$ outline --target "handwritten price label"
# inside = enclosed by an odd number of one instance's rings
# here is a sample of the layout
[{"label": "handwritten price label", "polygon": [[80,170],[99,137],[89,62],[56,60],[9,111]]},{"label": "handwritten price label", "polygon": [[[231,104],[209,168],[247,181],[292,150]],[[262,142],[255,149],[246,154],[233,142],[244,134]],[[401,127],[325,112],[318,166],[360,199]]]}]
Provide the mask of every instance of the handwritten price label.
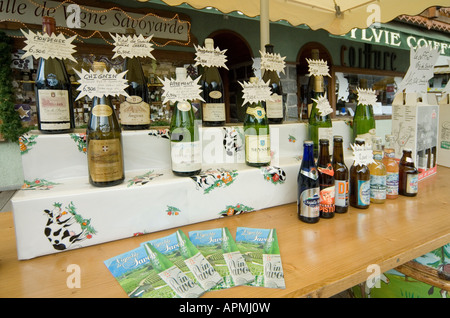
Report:
[{"label": "handwritten price label", "polygon": [[84,96],[88,96],[89,98],[107,96],[112,96],[121,95],[129,97],[125,90],[129,86],[127,81],[124,77],[127,71],[120,73],[116,73],[114,69],[111,69],[109,72],[105,70],[102,72],[92,72],[94,71],[86,72],[83,68],[81,72],[75,71],[79,78],[80,86],[76,89],[80,92],[76,100],[78,100]]},{"label": "handwritten price label", "polygon": [[194,45],[196,51],[196,55],[195,60],[196,62],[194,66],[200,65],[206,67],[218,67],[218,68],[222,67],[228,70],[228,67],[224,64],[227,62],[227,58],[225,54],[226,50],[221,50],[217,47],[211,50],[204,47]]},{"label": "handwritten price label", "polygon": [[72,43],[77,36],[75,35],[67,39],[62,33],[49,35],[45,33],[37,32],[35,33],[31,30],[27,33],[21,29],[21,31],[27,39],[25,41],[26,45],[23,49],[25,52],[22,57],[23,58],[30,56],[32,56],[37,59],[42,58],[46,59],[50,58],[67,59],[72,61],[77,62],[75,58],[71,55],[75,52],[74,46],[75,47]]},{"label": "handwritten price label", "polygon": [[141,34],[137,36],[138,35],[122,35],[118,34],[114,35],[110,34],[114,41],[114,46],[113,52],[115,52],[113,59],[119,56],[124,58],[143,57],[149,57],[155,59],[151,52],[154,50],[150,42],[153,36],[145,37]]}]

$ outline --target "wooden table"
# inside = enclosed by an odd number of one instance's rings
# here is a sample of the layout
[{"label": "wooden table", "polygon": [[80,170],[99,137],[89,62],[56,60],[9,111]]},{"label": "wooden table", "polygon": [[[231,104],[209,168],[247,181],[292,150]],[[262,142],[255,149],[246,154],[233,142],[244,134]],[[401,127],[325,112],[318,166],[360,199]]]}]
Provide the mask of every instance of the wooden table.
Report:
[{"label": "wooden table", "polygon": [[[258,228],[276,227],[279,241],[286,283],[286,290],[257,287],[241,286],[220,291],[208,292],[202,297],[221,297],[225,298],[246,297],[329,297],[366,280],[372,272],[367,272],[368,266],[374,264],[379,265],[382,273],[450,242],[450,168],[438,167],[438,173],[420,182],[418,196],[413,198],[401,197],[379,205],[373,204],[367,210],[350,209],[348,213],[336,216],[332,219],[322,219],[318,224],[306,224],[298,221],[296,203],[250,213],[185,226],[181,228],[185,233],[194,230],[228,227],[233,236],[239,226]],[[40,257],[24,261],[17,260],[12,212],[0,213],[0,297],[128,297],[107,269],[103,261],[137,247],[143,242],[171,234],[177,229],[167,230],[136,237]],[[79,265],[81,288],[67,288],[67,280],[73,272],[67,270],[71,264]]]}]

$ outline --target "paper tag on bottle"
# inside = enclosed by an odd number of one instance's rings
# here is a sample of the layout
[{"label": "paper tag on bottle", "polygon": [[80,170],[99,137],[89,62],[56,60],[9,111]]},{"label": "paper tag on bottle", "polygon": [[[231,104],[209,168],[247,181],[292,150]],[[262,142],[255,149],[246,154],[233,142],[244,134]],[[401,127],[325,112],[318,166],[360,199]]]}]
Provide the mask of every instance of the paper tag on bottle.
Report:
[{"label": "paper tag on bottle", "polygon": [[27,34],[24,30],[20,29],[26,38],[25,42],[26,46],[22,49],[26,52],[22,55],[22,59],[31,56],[37,59],[42,58],[46,59],[50,58],[67,59],[76,62],[78,61],[71,55],[76,52],[72,43],[77,35],[67,38],[62,33],[49,35],[47,33],[37,32],[35,33],[29,29]]},{"label": "paper tag on bottle", "polygon": [[373,152],[371,147],[372,146],[351,144],[351,146],[353,150],[355,165],[364,165],[368,166],[371,163],[376,163],[373,159]]},{"label": "paper tag on bottle", "polygon": [[113,52],[115,52],[113,59],[119,56],[124,58],[143,57],[143,58],[148,57],[155,59],[151,52],[154,50],[150,42],[153,36],[153,34],[145,38],[142,34],[138,35],[122,35],[118,34],[114,35],[110,33],[110,35],[114,41],[114,46]]},{"label": "paper tag on bottle", "polygon": [[329,73],[329,68],[327,64],[327,61],[310,59],[305,59],[307,60],[309,67],[309,75],[312,76],[327,76],[332,77]]},{"label": "paper tag on bottle", "polygon": [[333,112],[333,110],[325,94],[324,96],[320,96],[316,101],[316,99],[312,99],[313,101],[317,103],[316,107],[318,111],[320,116],[325,116]]},{"label": "paper tag on bottle", "polygon": [[372,89],[365,89],[357,88],[358,98],[358,104],[366,105],[370,105],[375,106],[377,102],[376,99],[377,99],[376,92]]},{"label": "paper tag on bottle", "polygon": [[163,89],[164,91],[162,95],[163,103],[172,102],[172,103],[181,102],[185,102],[189,100],[193,100],[198,99],[204,102],[206,101],[201,97],[201,87],[198,83],[200,79],[200,76],[195,79],[191,79],[188,75],[187,78],[183,80],[179,79],[172,79],[164,78],[164,80],[158,77],[159,81],[163,84]]},{"label": "paper tag on bottle", "polygon": [[129,85],[127,80],[124,77],[127,71],[117,73],[113,68],[109,72],[105,70],[102,72],[95,72],[91,71],[87,72],[83,68],[80,72],[74,70],[78,76],[80,84],[77,89],[80,93],[76,99],[77,100],[87,95],[89,98],[107,96],[123,95],[124,96],[129,97],[128,93],[125,90]]},{"label": "paper tag on bottle", "polygon": [[285,67],[285,61],[284,61],[286,57],[281,57],[281,55],[277,53],[269,53],[260,51],[261,57],[261,69],[263,69],[269,71],[275,71],[279,73],[281,72],[284,73]]},{"label": "paper tag on bottle", "polygon": [[242,87],[243,89],[243,97],[244,101],[242,105],[244,105],[247,103],[251,104],[265,101],[264,102],[268,100],[272,100],[272,93],[269,85],[270,79],[266,83],[263,79],[256,83],[246,82],[242,82],[244,83],[238,82]]},{"label": "paper tag on bottle", "polygon": [[222,67],[228,70],[228,67],[224,64],[228,61],[225,53],[228,49],[221,50],[217,47],[214,49],[208,49],[204,47],[194,45],[196,52],[195,62],[194,66],[200,65],[204,67],[215,67],[219,68]]}]

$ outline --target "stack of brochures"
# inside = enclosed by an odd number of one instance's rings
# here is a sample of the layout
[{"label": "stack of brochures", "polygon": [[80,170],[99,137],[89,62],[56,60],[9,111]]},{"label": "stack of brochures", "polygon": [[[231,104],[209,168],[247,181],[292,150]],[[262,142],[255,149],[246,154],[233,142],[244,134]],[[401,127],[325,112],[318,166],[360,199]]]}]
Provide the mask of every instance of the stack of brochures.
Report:
[{"label": "stack of brochures", "polygon": [[227,227],[207,230],[193,231],[186,234],[180,230],[170,235],[143,243],[138,247],[132,250],[104,261],[107,267],[130,298],[198,298],[206,292],[244,285],[273,288],[285,288],[285,283],[276,230],[272,229],[260,229],[241,227],[237,228],[235,241],[231,235]]}]

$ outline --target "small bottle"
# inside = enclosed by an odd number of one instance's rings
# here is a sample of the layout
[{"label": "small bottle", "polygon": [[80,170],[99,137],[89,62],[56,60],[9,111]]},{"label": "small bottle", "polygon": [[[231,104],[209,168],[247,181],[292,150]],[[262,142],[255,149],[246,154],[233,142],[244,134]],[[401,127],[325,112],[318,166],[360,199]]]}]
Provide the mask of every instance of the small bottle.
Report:
[{"label": "small bottle", "polygon": [[320,217],[325,218],[333,218],[335,211],[335,184],[334,171],[331,162],[329,152],[329,141],[326,139],[319,139],[319,156],[317,162],[317,167],[319,175],[320,192],[320,196],[319,207]]},{"label": "small bottle", "polygon": [[317,223],[320,217],[319,214],[320,186],[319,181],[319,177],[313,154],[313,141],[305,141],[303,145],[303,156],[297,181],[298,186],[297,205],[297,213],[300,220],[306,223]]},{"label": "small bottle", "polygon": [[[195,118],[191,104],[189,101],[184,101],[175,103],[171,121],[170,130],[172,170],[175,175],[180,176],[192,176],[200,173],[202,165],[201,148],[202,150],[199,134],[199,129],[195,122]],[[179,68],[176,68],[176,78],[181,81],[186,79],[186,70],[183,66]]]},{"label": "small bottle", "polygon": [[370,199],[371,203],[384,203],[386,199],[386,168],[382,161],[383,157],[382,142],[381,137],[376,136],[372,139],[373,157],[374,163],[369,164],[370,176]]},{"label": "small bottle", "polygon": [[[67,133],[73,131],[75,124],[74,108],[73,104],[71,83],[63,61],[57,58],[50,57],[46,59],[40,58],[35,82],[36,92],[36,107],[38,123],[38,129],[43,133],[54,134]],[[44,34],[51,35],[56,29],[55,19],[52,17],[43,16],[42,29]]]},{"label": "small bottle", "polygon": [[349,199],[349,172],[347,167],[344,161],[343,148],[343,138],[340,136],[334,136],[333,141],[333,156],[332,163],[334,172],[335,184],[335,213],[344,213],[348,211]]},{"label": "small bottle", "polygon": [[397,160],[395,159],[394,138],[392,135],[386,135],[385,137],[386,143],[384,149],[384,153],[383,162],[386,168],[386,199],[394,199],[398,198],[399,180],[399,166]]},{"label": "small bottle", "polygon": [[[99,187],[104,187],[116,185],[122,183],[125,177],[124,170],[123,150],[121,129],[110,99],[107,95],[101,97],[94,97],[92,100],[92,106],[86,131],[87,139],[87,151],[89,178],[89,182],[93,185]],[[104,62],[93,62],[93,70],[102,72],[107,68]]]},{"label": "small bottle", "polygon": [[[245,146],[245,160],[247,165],[257,167],[266,166],[270,164],[271,158],[270,135],[268,122],[264,104],[260,101],[257,103],[248,104],[246,111],[244,122]],[[250,81],[252,83],[257,83],[259,78],[251,76]]]},{"label": "small bottle", "polygon": [[403,150],[402,157],[400,161],[399,168],[399,194],[401,195],[408,196],[412,197],[417,195],[418,191],[418,171],[415,166],[412,157],[411,158],[412,150],[407,148]]},{"label": "small bottle", "polygon": [[[281,124],[283,120],[284,116],[283,95],[281,82],[279,77],[276,71],[272,70],[265,70],[262,78],[265,82],[269,81],[269,85],[271,89],[272,95],[272,100],[266,101],[266,106],[267,116],[269,124]],[[269,44],[265,45],[266,53],[274,53],[273,46],[274,45]]]},{"label": "small bottle", "polygon": [[[350,206],[362,209],[367,209],[370,205],[370,171],[366,164],[358,164],[354,161],[350,169]],[[365,140],[358,137],[355,141],[355,145],[364,146],[365,144]]]},{"label": "small bottle", "polygon": [[[204,126],[221,126],[225,124],[226,118],[226,114],[224,98],[224,89],[222,80],[218,68],[214,66],[209,67],[204,67],[202,77],[201,75],[200,83],[202,91],[202,98],[206,101],[202,103],[202,117]],[[205,47],[210,50],[214,50],[214,41],[210,37],[205,40]]]}]

